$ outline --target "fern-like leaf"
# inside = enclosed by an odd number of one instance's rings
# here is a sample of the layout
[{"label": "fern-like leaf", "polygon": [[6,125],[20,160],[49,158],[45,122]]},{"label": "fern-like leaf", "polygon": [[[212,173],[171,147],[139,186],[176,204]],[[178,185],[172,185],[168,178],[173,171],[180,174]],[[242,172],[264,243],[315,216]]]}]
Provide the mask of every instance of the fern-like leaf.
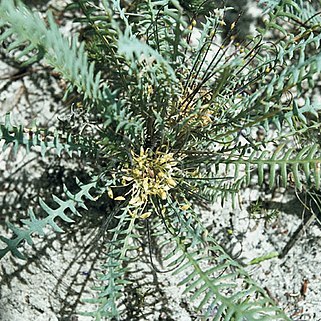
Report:
[{"label": "fern-like leaf", "polygon": [[137,219],[129,215],[128,211],[124,210],[120,214],[116,216],[118,220],[117,226],[109,231],[113,235],[106,248],[108,254],[104,263],[101,267],[101,273],[98,275],[101,285],[94,288],[99,294],[97,298],[91,299],[85,299],[84,302],[93,303],[99,306],[96,311],[82,313],[83,315],[94,316],[98,321],[102,318],[119,320],[121,314],[120,303],[124,295],[124,286],[131,282],[125,278],[130,272],[130,266],[131,261],[129,258],[131,252],[137,251],[137,246],[133,245],[133,240],[139,236],[134,232]]},{"label": "fern-like leaf", "polygon": [[[100,100],[101,95],[99,87],[100,83],[100,72],[95,76],[94,63],[89,63],[87,56],[84,50],[84,43],[78,45],[77,35],[69,39],[63,35],[57,26],[51,13],[48,11],[48,27],[38,14],[31,11],[19,1],[7,0],[0,1],[0,27],[5,30],[0,37],[0,42],[10,39],[14,39],[8,47],[9,51],[22,46],[26,48],[20,52],[17,58],[24,57],[36,50],[39,54],[43,55],[47,63],[63,76],[81,94],[92,101]],[[24,62],[28,64],[34,61],[37,56],[33,56]]]},{"label": "fern-like leaf", "polygon": [[314,185],[316,189],[320,189],[320,171],[321,157],[319,153],[319,149],[317,144],[305,146],[298,152],[293,148],[289,148],[285,149],[285,145],[283,144],[272,152],[265,150],[260,152],[254,151],[249,155],[245,157],[240,155],[232,154],[226,159],[221,161],[221,163],[226,163],[228,169],[234,166],[234,177],[237,178],[244,175],[246,184],[250,184],[251,176],[252,178],[253,169],[257,169],[259,184],[261,184],[265,181],[264,174],[264,168],[268,168],[269,186],[271,189],[276,184],[277,170],[280,170],[280,174],[281,184],[286,188],[290,183],[294,184],[297,189],[301,190],[303,186],[303,182],[307,182],[310,187]]},{"label": "fern-like leaf", "polygon": [[177,275],[183,274],[184,277],[179,284],[185,288],[184,293],[190,295],[190,301],[196,305],[196,310],[199,316],[207,320],[224,321],[253,321],[264,320],[268,321],[276,320],[281,321],[290,320],[273,302],[263,290],[252,280],[244,269],[224,251],[222,247],[218,245],[212,237],[207,236],[206,230],[198,219],[196,214],[191,210],[184,214],[179,208],[178,204],[171,203],[171,209],[168,214],[176,222],[180,221],[180,233],[175,237],[171,237],[163,242],[162,246],[171,243],[176,242],[175,250],[170,252],[164,260],[169,261],[169,266],[175,266],[179,262],[179,266],[175,269],[174,274]]},{"label": "fern-like leaf", "polygon": [[30,245],[33,245],[32,236],[35,232],[40,235],[44,235],[44,228],[49,225],[57,232],[62,232],[62,230],[55,221],[58,217],[59,218],[66,222],[70,223],[74,221],[65,213],[68,209],[74,214],[79,216],[80,215],[76,207],[86,208],[83,197],[92,200],[94,200],[89,191],[96,186],[97,180],[95,176],[89,184],[82,184],[78,179],[77,181],[80,191],[75,194],[73,194],[64,187],[64,191],[68,198],[67,200],[63,200],[54,195],[53,196],[53,200],[59,206],[55,209],[52,208],[41,199],[40,199],[39,203],[42,210],[47,216],[42,219],[38,219],[32,209],[28,210],[29,219],[23,219],[20,221],[24,224],[25,228],[18,228],[9,222],[7,223],[8,227],[14,234],[10,239],[0,235],[0,239],[7,245],[5,247],[0,249],[0,259],[10,251],[15,256],[21,259],[25,259],[25,257],[19,249],[19,247],[24,240]]},{"label": "fern-like leaf", "polygon": [[56,131],[52,133],[45,129],[44,130],[33,126],[32,129],[21,126],[15,126],[11,124],[10,114],[6,114],[4,124],[0,124],[0,138],[4,143],[2,149],[3,151],[13,143],[14,154],[17,154],[19,146],[23,146],[28,154],[32,148],[40,147],[41,156],[44,158],[49,150],[54,150],[57,155],[61,156],[62,152],[66,152],[71,158],[73,152],[77,152],[79,156],[82,152],[87,153],[96,154],[98,150],[93,141],[85,137],[76,137],[69,135],[66,137]]}]

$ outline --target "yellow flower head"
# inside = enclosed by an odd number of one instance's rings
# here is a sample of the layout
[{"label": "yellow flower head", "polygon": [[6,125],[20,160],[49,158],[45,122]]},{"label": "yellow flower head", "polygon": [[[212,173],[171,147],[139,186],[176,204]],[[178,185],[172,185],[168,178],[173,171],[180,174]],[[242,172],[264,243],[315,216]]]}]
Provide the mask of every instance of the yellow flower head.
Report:
[{"label": "yellow flower head", "polygon": [[131,215],[137,216],[141,218],[146,218],[150,216],[150,212],[145,210],[153,196],[159,197],[161,200],[165,200],[168,196],[168,192],[176,186],[177,182],[173,176],[178,172],[177,161],[175,161],[173,153],[163,152],[159,150],[154,152],[148,149],[144,150],[141,146],[139,154],[131,152],[132,158],[132,167],[123,169],[124,174],[122,182],[125,185],[132,184],[131,195],[131,200],[128,202],[131,207]]}]

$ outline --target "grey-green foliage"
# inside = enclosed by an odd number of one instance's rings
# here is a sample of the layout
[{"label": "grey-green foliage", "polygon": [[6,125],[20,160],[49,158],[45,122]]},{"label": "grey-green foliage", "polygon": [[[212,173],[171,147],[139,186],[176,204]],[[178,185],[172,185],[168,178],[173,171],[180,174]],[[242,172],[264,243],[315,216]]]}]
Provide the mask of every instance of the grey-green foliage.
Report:
[{"label": "grey-green foliage", "polygon": [[93,178],[93,181],[88,184],[82,184],[81,182],[77,181],[79,185],[80,191],[75,194],[69,192],[65,186],[64,190],[68,200],[63,200],[54,195],[52,196],[54,201],[58,206],[54,209],[47,205],[44,200],[40,199],[39,203],[42,210],[46,214],[45,218],[37,218],[33,210],[29,209],[28,213],[29,217],[28,219],[23,219],[20,221],[24,224],[24,228],[15,227],[14,225],[9,222],[7,224],[9,229],[14,233],[15,237],[9,239],[3,236],[0,236],[2,242],[6,243],[6,247],[0,249],[0,258],[10,252],[15,256],[21,259],[25,259],[25,257],[20,250],[19,247],[24,240],[31,246],[33,243],[32,236],[36,233],[42,236],[45,234],[44,229],[47,225],[51,226],[54,231],[62,233],[64,231],[57,225],[56,220],[59,218],[64,221],[70,223],[75,221],[69,217],[71,215],[66,215],[67,210],[71,211],[73,215],[80,215],[76,207],[86,208],[84,201],[84,197],[93,201],[93,198],[88,191],[96,185],[96,178]]},{"label": "grey-green foliage", "polygon": [[[193,0],[181,6],[178,1],[135,1],[123,4],[119,1],[74,1],[68,8],[82,13],[78,21],[84,24],[81,44],[76,36],[64,37],[49,12],[47,25],[37,13],[33,13],[21,3],[2,0],[0,7],[0,23],[3,33],[0,38],[17,57],[28,64],[42,58],[66,80],[83,98],[84,102],[80,107],[90,116],[87,125],[71,136],[68,129],[58,130],[44,144],[37,129],[30,138],[23,128],[13,126],[7,118],[0,127],[0,137],[6,147],[11,144],[29,149],[39,147],[44,158],[48,149],[55,149],[59,157],[64,149],[72,159],[74,149],[89,156],[92,179],[86,184],[79,184],[80,191],[72,194],[66,190],[67,200],[53,196],[58,208],[49,207],[44,200],[38,202],[45,217],[37,219],[36,210],[29,209],[29,219],[22,219],[23,229],[8,223],[14,237],[0,237],[6,246],[0,250],[0,257],[9,252],[23,258],[19,245],[25,240],[32,245],[32,233],[42,234],[44,226],[49,225],[60,231],[55,219],[59,217],[69,223],[78,206],[84,207],[84,197],[95,201],[106,196],[111,209],[107,217],[105,251],[100,255],[104,262],[98,276],[97,297],[87,301],[94,303],[92,312],[84,313],[98,319],[127,318],[124,309],[125,287],[130,281],[129,275],[135,275],[135,260],[139,258],[140,238],[146,237],[151,248],[153,239],[159,248],[172,244],[175,248],[164,259],[175,274],[185,273],[181,283],[199,315],[217,321],[290,320],[267,295],[212,237],[208,237],[197,209],[220,198],[223,204],[230,196],[235,204],[241,189],[257,180],[258,184],[268,183],[271,189],[277,184],[298,189],[320,188],[320,149],[318,140],[312,140],[307,144],[294,146],[290,136],[302,137],[319,129],[319,104],[309,97],[317,80],[314,74],[320,70],[319,27],[314,16],[309,25],[298,23],[315,12],[303,1],[266,1],[269,17],[259,34],[241,45],[233,42],[237,26],[232,24],[225,37],[221,38],[224,21],[224,9],[206,11]],[[191,38],[195,23],[188,18],[184,9],[188,4],[196,18],[198,13],[205,15],[197,41]],[[273,42],[269,38],[272,31],[277,40]],[[255,135],[260,129],[264,138]]]},{"label": "grey-green foliage", "polygon": [[[184,279],[178,284],[186,286],[184,293],[193,293],[192,300],[198,300],[197,309],[204,318],[213,318],[213,320],[287,320],[285,314],[278,308],[274,306],[271,300],[266,294],[249,276],[239,264],[231,259],[212,237],[206,235],[206,231],[192,212],[187,213],[192,216],[177,217],[174,212],[179,210],[178,204],[170,204],[172,208],[173,220],[179,220],[181,227],[179,237],[174,238],[176,244],[175,249],[165,259],[171,262],[168,266],[179,263],[178,267],[174,270],[174,274],[183,273]],[[164,241],[162,245],[174,241],[169,239]],[[215,256],[209,254],[215,252]],[[184,234],[184,239],[180,238]],[[203,249],[202,253],[199,248]]]},{"label": "grey-green foliage", "polygon": [[265,12],[272,11],[275,7],[281,3],[281,1],[279,0],[260,0],[258,1],[259,5],[261,5],[264,9],[265,7]]},{"label": "grey-green foliage", "polygon": [[[12,41],[8,47],[8,51],[23,47],[25,48],[16,55],[16,59],[27,58],[24,63],[29,64],[44,57],[47,63],[63,76],[69,82],[71,86],[76,87],[78,92],[84,95],[84,99],[88,98],[94,101],[100,98],[99,84],[100,78],[99,73],[94,76],[94,63],[88,63],[87,55],[84,50],[84,44],[78,46],[78,40],[76,36],[69,39],[62,34],[54,20],[52,14],[48,12],[48,27],[37,12],[32,12],[24,6],[22,2],[18,1],[14,4],[13,0],[1,1],[0,22],[0,27],[6,30],[0,35],[0,41],[3,41],[12,36]],[[55,54],[59,51],[59,55]]]},{"label": "grey-green foliage", "polygon": [[126,210],[118,216],[119,222],[113,231],[113,235],[109,243],[106,247],[106,253],[104,256],[104,263],[101,267],[103,273],[98,274],[97,276],[101,284],[94,289],[99,293],[97,298],[84,300],[84,302],[98,304],[98,308],[91,312],[81,313],[84,315],[95,317],[96,320],[113,318],[120,319],[122,314],[127,313],[119,308],[119,301],[123,298],[124,292],[124,285],[133,283],[130,281],[125,279],[123,276],[131,272],[130,262],[128,258],[131,254],[136,254],[138,246],[133,244],[133,239],[140,237],[135,229],[136,218],[130,216],[128,212]]},{"label": "grey-green foliage", "polygon": [[14,155],[17,154],[19,146],[23,146],[28,154],[31,149],[35,149],[39,147],[41,155],[44,158],[49,150],[53,149],[58,156],[61,156],[62,152],[66,152],[71,157],[73,152],[76,152],[79,156],[83,152],[91,153],[93,156],[97,151],[97,147],[85,137],[78,137],[76,138],[71,135],[64,137],[57,132],[51,133],[46,129],[41,129],[36,126],[32,126],[32,128],[25,128],[22,126],[17,127],[12,125],[10,117],[10,114],[6,114],[4,124],[0,124],[0,139],[4,141],[1,151],[5,151],[9,146],[13,144]]},{"label": "grey-green foliage", "polygon": [[[320,188],[320,166],[319,166],[321,159],[318,153],[319,146],[316,144],[313,146],[307,146],[301,149],[300,152],[294,155],[295,149],[293,148],[287,148],[286,150],[284,145],[280,145],[273,153],[269,153],[266,149],[262,152],[253,151],[246,159],[240,158],[238,154],[233,155],[233,153],[226,159],[221,161],[221,163],[226,163],[229,168],[234,167],[234,176],[237,177],[241,166],[244,166],[245,176],[245,182],[248,186],[250,184],[253,171],[253,167],[257,167],[258,179],[259,184],[264,183],[264,167],[268,164],[269,176],[269,186],[271,189],[277,184],[275,184],[278,168],[280,171],[279,175],[280,185],[286,187],[288,184],[288,174],[290,171],[293,175],[293,183],[300,191],[302,188],[302,181],[304,181],[311,185],[314,185],[317,190]],[[302,177],[301,172],[304,172],[305,178]]]}]

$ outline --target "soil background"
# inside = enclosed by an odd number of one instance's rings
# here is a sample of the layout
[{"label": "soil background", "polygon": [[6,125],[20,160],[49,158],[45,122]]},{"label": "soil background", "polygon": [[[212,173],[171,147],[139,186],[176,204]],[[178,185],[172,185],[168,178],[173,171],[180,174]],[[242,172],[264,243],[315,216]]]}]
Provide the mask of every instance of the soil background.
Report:
[{"label": "soil background", "polygon": [[[295,321],[321,321],[321,282],[320,225],[315,221],[301,236],[284,258],[273,258],[254,265],[247,265],[254,258],[274,252],[281,252],[307,214],[293,190],[269,190],[264,186],[259,190],[251,188],[242,191],[240,208],[234,210],[229,202],[222,208],[219,203],[211,206],[212,210],[203,211],[203,217],[210,232],[231,255],[244,265],[251,275],[288,314]],[[8,255],[0,261],[0,321],[88,321],[94,318],[79,315],[78,312],[92,310],[92,306],[81,301],[96,295],[91,287],[96,282],[95,275],[104,259],[101,253],[103,244],[97,243],[95,238],[100,223],[95,219],[102,209],[97,206],[90,209],[90,214],[71,225],[63,226],[65,233],[57,234],[49,230],[45,238],[37,238],[33,247],[26,247],[28,258],[25,262]],[[36,207],[38,194],[60,193],[62,184],[72,186],[75,174],[80,175],[82,169],[69,164],[66,160],[48,156],[47,160],[39,158],[39,150],[28,154],[20,148],[15,156],[14,148],[9,148],[0,153],[0,234],[7,236],[6,219],[18,224],[20,218],[26,217],[28,207]],[[19,67],[12,57],[5,55],[1,47],[0,52],[0,121],[3,122],[5,113],[11,112],[11,123],[29,125],[36,119],[40,126],[51,126],[59,121],[57,117],[66,107],[61,103],[63,83],[48,69],[42,70],[40,64],[23,69]],[[169,320],[180,321],[201,320],[192,312],[187,298],[182,295],[182,289],[177,288],[178,279],[169,273],[160,275],[154,271],[148,259],[148,253],[141,251],[142,260],[137,265],[137,276],[136,285],[128,290],[128,300],[124,303],[129,312],[123,320]],[[49,7],[55,9],[57,19],[61,19],[61,28],[69,33],[71,26],[58,14],[67,2],[57,1],[28,1],[29,4],[44,11]],[[247,12],[252,19],[252,27],[258,13],[253,8],[253,4],[247,4]],[[261,218],[269,216],[269,220]]]}]

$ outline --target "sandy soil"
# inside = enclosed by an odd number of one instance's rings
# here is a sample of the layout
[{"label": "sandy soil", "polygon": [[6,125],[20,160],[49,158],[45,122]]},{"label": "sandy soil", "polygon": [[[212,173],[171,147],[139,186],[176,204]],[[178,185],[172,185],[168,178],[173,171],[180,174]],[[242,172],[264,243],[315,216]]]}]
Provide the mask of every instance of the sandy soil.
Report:
[{"label": "sandy soil", "polygon": [[[242,194],[241,208],[233,210],[229,203],[223,209],[217,204],[212,205],[213,211],[203,212],[204,222],[210,231],[231,254],[239,260],[256,280],[265,288],[273,299],[286,310],[289,316],[296,321],[312,320],[321,321],[321,277],[319,271],[321,265],[320,244],[321,229],[316,221],[307,229],[284,258],[280,259],[276,257],[254,265],[247,265],[252,259],[276,251],[280,253],[301,222],[305,214],[303,208],[292,191],[274,191],[273,195],[261,193],[254,189],[247,189]],[[33,248],[26,248],[30,256],[27,261],[18,260],[8,255],[0,262],[0,321],[85,321],[93,318],[78,315],[79,311],[92,310],[91,306],[80,301],[92,297],[95,293],[91,288],[96,280],[95,274],[102,260],[101,247],[93,242],[98,225],[84,218],[72,226],[65,226],[66,233],[58,235],[49,230],[46,238],[37,238]],[[53,183],[65,175],[72,175],[73,168],[65,164],[63,160],[40,160],[37,152],[27,155],[20,149],[16,157],[10,148],[0,154],[0,234],[8,235],[4,222],[8,218],[14,222],[26,215],[26,207],[36,205],[37,195],[49,190],[48,184]],[[59,80],[48,73],[29,68],[23,75],[2,57],[0,64],[0,122],[8,111],[13,115],[12,122],[28,124],[35,118],[44,125],[57,121],[56,112],[63,107],[60,102],[62,85]],[[127,303],[127,308],[133,311],[123,320],[171,320],[180,321],[199,320],[198,316],[192,313],[187,299],[176,286],[177,278],[169,274],[157,274],[148,263],[147,253],[142,253],[142,262],[137,264],[138,278]],[[259,218],[273,213],[271,220]],[[90,215],[94,215],[99,209],[90,209]],[[257,214],[249,215],[249,208]],[[261,205],[254,211],[254,204]],[[59,6],[62,2],[55,2],[55,6]]]}]

